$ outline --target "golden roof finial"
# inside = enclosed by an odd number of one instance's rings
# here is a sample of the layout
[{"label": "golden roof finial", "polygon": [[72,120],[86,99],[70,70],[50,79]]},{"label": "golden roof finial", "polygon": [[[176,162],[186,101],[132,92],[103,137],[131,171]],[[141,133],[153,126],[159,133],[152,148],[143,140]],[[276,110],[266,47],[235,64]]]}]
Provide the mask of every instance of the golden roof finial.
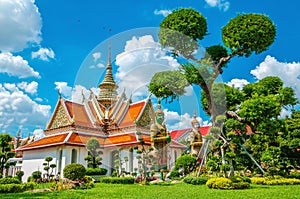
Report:
[{"label": "golden roof finial", "polygon": [[158,108],[155,112],[155,114],[161,113],[164,114],[164,113],[161,109],[161,102],[159,97],[158,99],[158,105],[157,106]]}]

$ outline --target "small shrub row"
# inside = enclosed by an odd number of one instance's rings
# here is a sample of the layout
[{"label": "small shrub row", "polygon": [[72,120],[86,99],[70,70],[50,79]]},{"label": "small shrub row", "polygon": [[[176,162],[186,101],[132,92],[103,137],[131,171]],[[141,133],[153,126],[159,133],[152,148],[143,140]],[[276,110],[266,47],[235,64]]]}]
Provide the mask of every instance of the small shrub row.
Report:
[{"label": "small shrub row", "polygon": [[291,178],[300,179],[300,173],[292,172],[287,176],[287,178]]},{"label": "small shrub row", "polygon": [[134,184],[135,180],[133,177],[104,177],[100,179],[100,182],[103,183],[120,184]]},{"label": "small shrub row", "polygon": [[255,184],[266,185],[293,185],[300,184],[300,179],[290,178],[276,178],[260,177],[253,177],[255,178],[251,178],[251,183]]},{"label": "small shrub row", "polygon": [[206,184],[209,188],[216,189],[227,189],[225,190],[232,189],[245,189],[250,188],[250,184],[242,179],[243,178],[233,178],[234,182],[231,179],[227,178],[222,177],[218,178],[212,178],[207,181]]},{"label": "small shrub row", "polygon": [[1,184],[0,187],[0,193],[12,193],[21,192],[29,190],[33,190],[35,186],[35,183],[33,182],[27,182],[29,183],[19,184]]},{"label": "small shrub row", "polygon": [[90,175],[88,176],[93,175],[105,175],[107,173],[107,169],[103,168],[86,168],[86,175]]},{"label": "small shrub row", "polygon": [[206,177],[193,177],[189,176],[191,177],[186,177],[182,180],[186,183],[189,184],[197,185],[201,185],[206,184],[206,183],[208,180],[208,178]]},{"label": "small shrub row", "polygon": [[1,178],[0,180],[0,184],[21,184],[21,181],[17,178],[13,177],[15,178],[9,177],[5,177],[7,178]]}]

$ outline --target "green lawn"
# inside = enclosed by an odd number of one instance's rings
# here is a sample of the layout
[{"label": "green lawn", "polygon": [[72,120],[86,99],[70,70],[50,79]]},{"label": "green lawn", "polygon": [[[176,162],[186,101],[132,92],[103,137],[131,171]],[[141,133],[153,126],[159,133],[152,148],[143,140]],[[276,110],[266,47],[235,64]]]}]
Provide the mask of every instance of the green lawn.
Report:
[{"label": "green lawn", "polygon": [[97,183],[95,188],[87,190],[73,190],[45,193],[26,193],[4,194],[0,194],[0,198],[15,198],[13,199],[22,198],[66,198],[70,199],[91,198],[95,199],[102,198],[108,199],[113,198],[140,198],[144,199],[151,198],[155,198],[182,199],[186,198],[190,199],[199,198],[210,198],[214,199],[223,198],[240,198],[251,199],[255,198],[269,199],[284,198],[293,199],[300,198],[300,185],[280,186],[265,186],[251,185],[251,188],[246,190],[212,190],[204,185],[190,185],[184,183],[166,186],[162,185],[157,185],[141,186],[137,184],[131,185],[117,185]]}]

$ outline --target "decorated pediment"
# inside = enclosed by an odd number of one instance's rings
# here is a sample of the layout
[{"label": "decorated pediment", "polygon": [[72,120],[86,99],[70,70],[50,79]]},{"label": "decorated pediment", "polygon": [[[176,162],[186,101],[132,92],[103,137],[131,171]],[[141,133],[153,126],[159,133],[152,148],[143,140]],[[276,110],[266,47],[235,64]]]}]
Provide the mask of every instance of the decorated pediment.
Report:
[{"label": "decorated pediment", "polygon": [[60,100],[58,104],[59,105],[57,105],[51,120],[48,126],[47,125],[47,130],[53,129],[66,126],[71,125],[71,123],[69,119],[66,111],[61,102]]},{"label": "decorated pediment", "polygon": [[148,127],[150,128],[152,117],[154,115],[154,111],[152,106],[151,105],[150,101],[148,101],[143,111],[138,119],[137,123],[139,127],[140,126],[144,127]]}]

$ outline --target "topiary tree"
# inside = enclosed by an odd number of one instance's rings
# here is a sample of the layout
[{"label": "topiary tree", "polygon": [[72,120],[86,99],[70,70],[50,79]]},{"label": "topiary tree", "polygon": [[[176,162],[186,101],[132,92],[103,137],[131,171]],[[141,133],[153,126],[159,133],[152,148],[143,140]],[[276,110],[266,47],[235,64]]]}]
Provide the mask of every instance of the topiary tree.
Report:
[{"label": "topiary tree", "polygon": [[4,170],[4,168],[8,168],[12,165],[15,165],[15,162],[8,162],[9,159],[15,156],[15,154],[16,153],[12,152],[13,147],[11,143],[12,141],[12,137],[8,134],[0,134],[0,174],[3,174]]},{"label": "topiary tree", "polygon": [[88,164],[88,167],[97,168],[98,168],[98,166],[102,164],[102,157],[99,156],[103,154],[103,152],[99,149],[101,148],[100,145],[99,141],[95,138],[93,138],[93,137],[89,139],[86,145],[86,147],[88,151],[89,155],[85,157],[84,161],[85,160],[86,160]]},{"label": "topiary tree", "polygon": [[[223,124],[217,124],[216,119],[218,115],[224,115],[226,112],[226,91],[222,84],[215,86],[216,79],[223,73],[223,69],[227,66],[229,61],[234,57],[241,56],[249,57],[253,53],[258,54],[268,49],[270,45],[274,42],[276,34],[276,29],[274,24],[266,15],[260,14],[241,14],[229,21],[222,29],[222,38],[224,46],[220,45],[214,45],[207,47],[204,54],[197,57],[194,52],[202,52],[203,50],[200,45],[200,41],[207,35],[207,28],[206,19],[197,11],[191,8],[182,8],[172,12],[160,24],[159,40],[162,46],[168,48],[172,52],[173,56],[181,58],[181,67],[177,72],[169,71],[165,71],[157,73],[153,76],[149,85],[149,91],[157,97],[165,99],[171,98],[171,101],[185,93],[184,88],[189,85],[198,85],[202,90],[202,102],[205,112],[209,115],[213,127],[219,128],[215,138],[221,138],[224,142],[224,148],[227,144],[226,138],[222,137]],[[223,164],[226,157],[222,154]]]},{"label": "topiary tree", "polygon": [[[46,177],[47,181],[50,181],[50,178],[53,178],[54,175],[52,174],[54,170],[55,167],[56,169],[56,164],[50,164],[50,162],[54,159],[50,156],[49,156],[45,158],[45,162],[42,164],[45,166],[44,169],[46,172]],[[50,170],[51,168],[51,172]]]},{"label": "topiary tree", "polygon": [[66,165],[64,169],[63,168],[63,173],[64,177],[69,179],[72,180],[82,180],[84,177],[86,173],[86,171],[85,167],[81,164],[75,163],[70,164]]},{"label": "topiary tree", "polygon": [[187,155],[183,155],[178,158],[177,159],[175,163],[175,167],[174,170],[179,171],[182,169],[183,169],[183,175],[189,174],[194,168],[195,164],[197,161],[196,157],[194,156]]},{"label": "topiary tree", "polygon": [[22,181],[22,178],[24,174],[24,173],[25,172],[20,170],[16,172],[16,175],[19,180]]},{"label": "topiary tree", "polygon": [[41,171],[34,171],[32,174],[33,181],[36,182],[40,181],[42,177],[42,175]]},{"label": "topiary tree", "polygon": [[[140,146],[135,146],[134,149],[138,155],[137,156],[139,167],[139,171],[141,175],[142,178],[141,183],[143,184],[147,184],[147,172],[150,168],[152,170],[154,169],[153,165],[154,165],[157,163],[152,153],[154,150],[154,148],[150,147],[146,147],[145,142],[143,138],[139,138],[139,140]],[[142,133],[139,132],[135,132],[138,136]]]}]

